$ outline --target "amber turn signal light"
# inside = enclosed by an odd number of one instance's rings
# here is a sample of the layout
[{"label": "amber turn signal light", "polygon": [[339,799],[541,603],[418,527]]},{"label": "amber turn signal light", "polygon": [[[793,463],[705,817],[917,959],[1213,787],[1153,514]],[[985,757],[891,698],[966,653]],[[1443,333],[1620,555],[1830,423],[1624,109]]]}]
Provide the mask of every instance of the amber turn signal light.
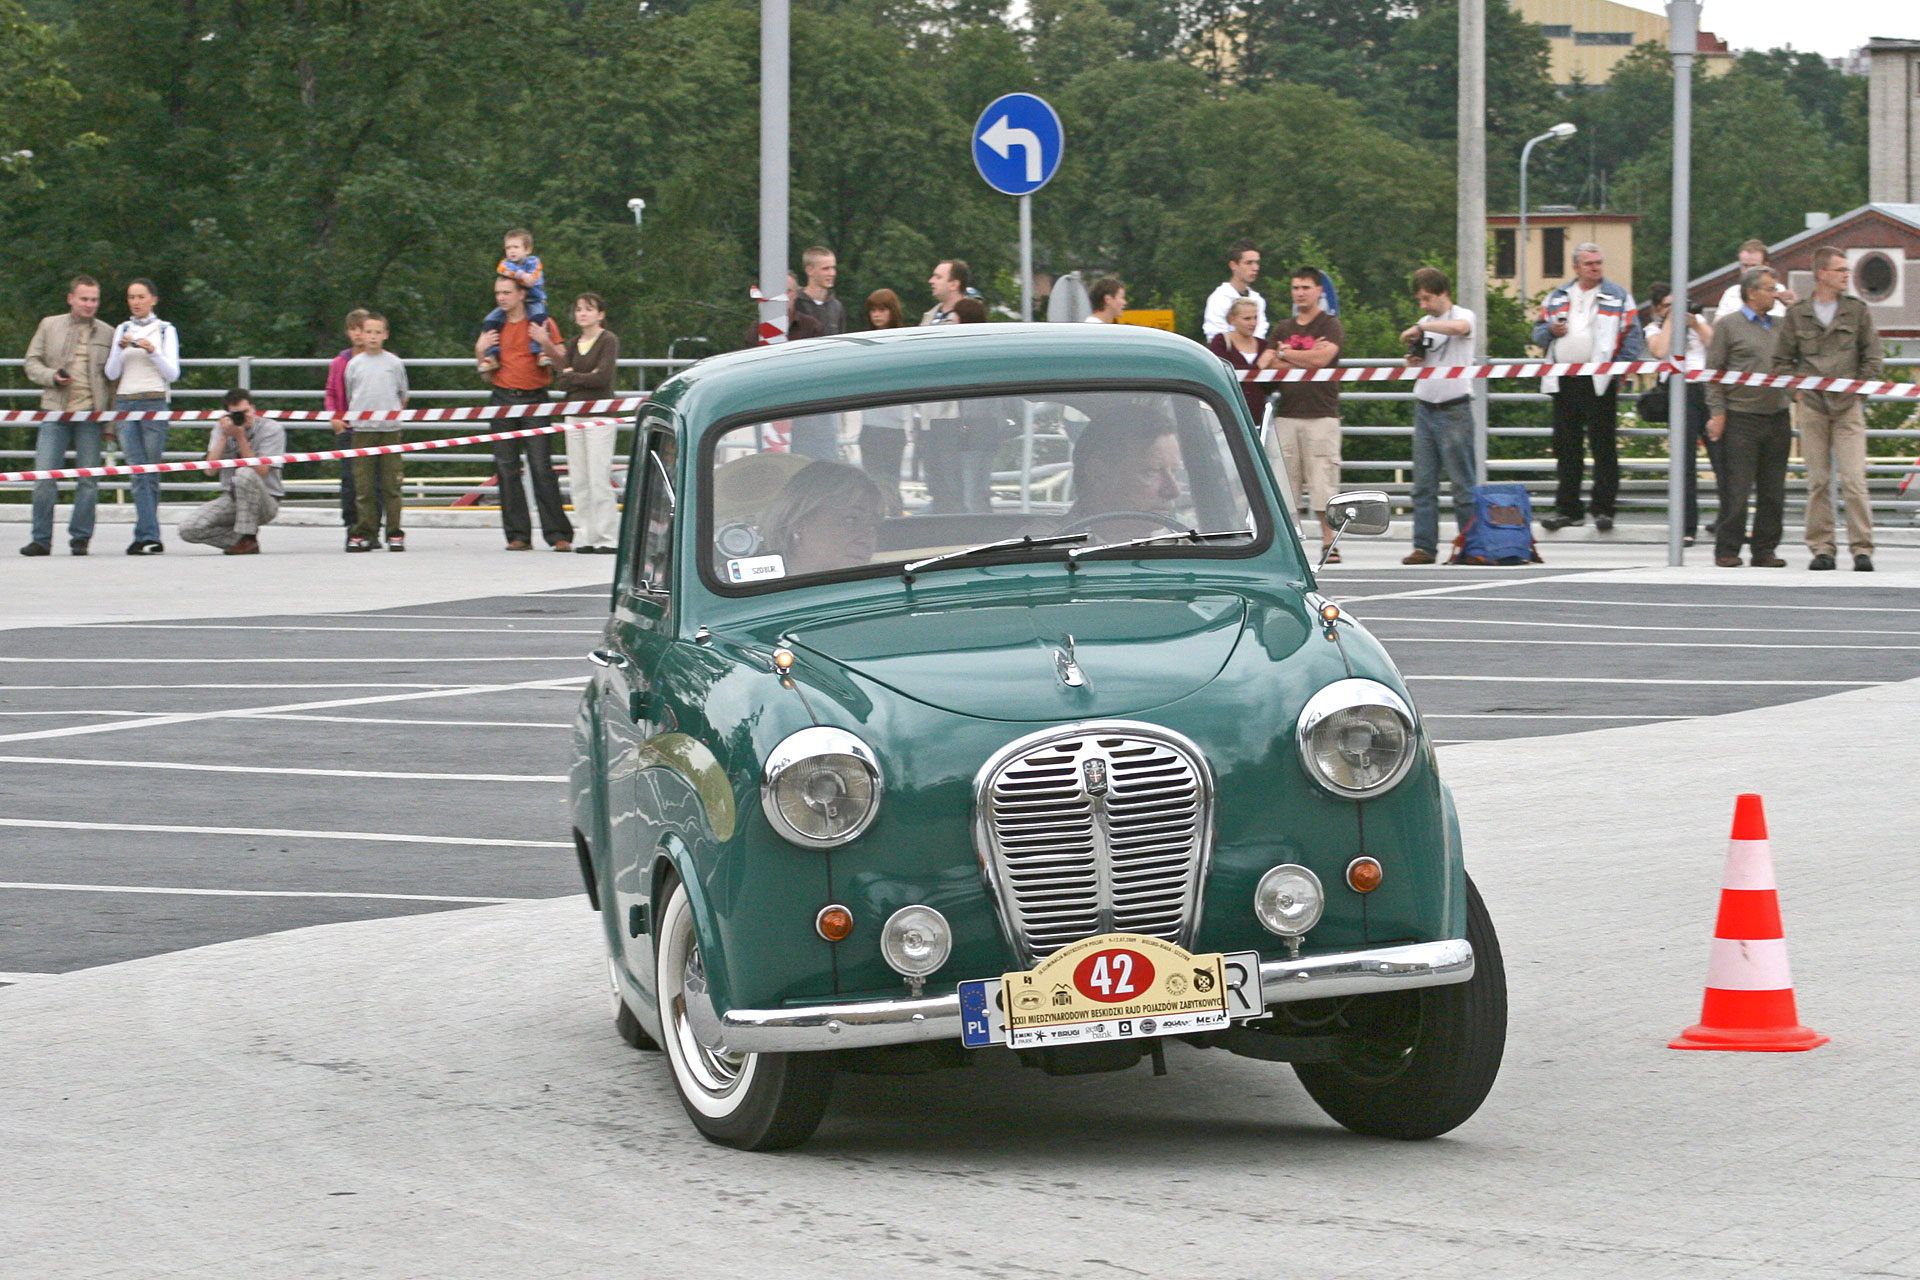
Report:
[{"label": "amber turn signal light", "polygon": [[846,939],[853,930],[853,918],[848,908],[838,904],[831,904],[821,909],[816,918],[815,929],[823,939],[835,943]]},{"label": "amber turn signal light", "polygon": [[772,660],[776,668],[783,673],[789,671],[794,664],[795,659],[794,655],[789,649],[779,648],[773,651]]},{"label": "amber turn signal light", "polygon": [[1337,605],[1329,603],[1321,606],[1320,615],[1326,622],[1331,623],[1339,619],[1340,611]]},{"label": "amber turn signal light", "polygon": [[1372,892],[1379,887],[1383,879],[1383,870],[1380,863],[1373,858],[1364,856],[1355,859],[1350,863],[1346,871],[1346,878],[1349,885],[1355,891],[1363,894]]}]

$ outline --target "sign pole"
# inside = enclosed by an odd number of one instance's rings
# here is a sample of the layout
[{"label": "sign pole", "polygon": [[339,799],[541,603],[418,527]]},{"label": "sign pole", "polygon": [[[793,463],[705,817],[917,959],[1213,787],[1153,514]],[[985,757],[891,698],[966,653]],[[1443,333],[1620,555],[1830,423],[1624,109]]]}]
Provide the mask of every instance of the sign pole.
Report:
[{"label": "sign pole", "polygon": [[1031,322],[1033,318],[1033,290],[1031,195],[1022,195],[1019,200],[1021,299],[1021,318],[1023,322]]},{"label": "sign pole", "polygon": [[[1690,333],[1688,286],[1690,247],[1691,90],[1700,8],[1697,0],[1675,0],[1667,5],[1670,27],[1670,46],[1674,75],[1671,261],[1670,266],[1670,309],[1666,328],[1670,337],[1670,358],[1682,367]],[[1687,385],[1683,373],[1669,376],[1669,411],[1668,556],[1671,567],[1685,564],[1684,523],[1686,473],[1697,466],[1687,441]]]},{"label": "sign pole", "polygon": [[789,302],[786,297],[789,206],[789,88],[790,0],[761,0],[760,169],[760,218],[759,287],[763,300],[759,306],[759,339],[762,344],[786,341]]},{"label": "sign pole", "polygon": [[[1456,254],[1457,298],[1475,317],[1472,344],[1475,362],[1486,361],[1490,320],[1487,304],[1486,201],[1485,20],[1485,0],[1462,0],[1459,6],[1458,52]],[[1488,483],[1488,409],[1487,382],[1476,379],[1471,385],[1476,482]]]}]

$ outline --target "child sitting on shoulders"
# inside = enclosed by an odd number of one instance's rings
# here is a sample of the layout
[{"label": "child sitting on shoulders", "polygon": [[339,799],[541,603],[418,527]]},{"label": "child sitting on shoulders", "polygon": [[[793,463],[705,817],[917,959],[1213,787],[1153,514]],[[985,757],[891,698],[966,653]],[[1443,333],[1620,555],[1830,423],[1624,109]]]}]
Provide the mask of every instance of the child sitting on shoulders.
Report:
[{"label": "child sitting on shoulders", "polygon": [[[517,227],[504,236],[504,257],[496,267],[496,274],[515,280],[526,288],[527,318],[536,325],[544,325],[548,318],[543,268],[540,258],[534,254],[531,232]],[[483,321],[483,332],[499,333],[505,324],[505,312],[497,307]],[[477,367],[483,372],[491,372],[499,367],[499,348],[496,342],[480,360]],[[551,363],[548,357],[540,355],[538,363],[545,366]]]}]

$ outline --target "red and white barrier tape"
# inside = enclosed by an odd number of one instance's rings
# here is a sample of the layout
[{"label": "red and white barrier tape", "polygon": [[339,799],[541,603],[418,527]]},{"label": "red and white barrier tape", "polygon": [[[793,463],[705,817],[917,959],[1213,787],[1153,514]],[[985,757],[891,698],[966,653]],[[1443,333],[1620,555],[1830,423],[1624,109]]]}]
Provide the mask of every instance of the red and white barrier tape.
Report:
[{"label": "red and white barrier tape", "polygon": [[[1678,371],[1669,361],[1646,361],[1581,363],[1505,362],[1471,366],[1429,367],[1404,366],[1349,369],[1315,369],[1261,370],[1244,374],[1243,383],[1299,383],[1428,380],[1477,380],[1585,376],[1613,376]],[[1898,382],[1764,374],[1725,370],[1701,370],[1686,374],[1687,381],[1785,389],[1817,390],[1859,394],[1920,397],[1920,384]]]},{"label": "red and white barrier tape", "polygon": [[293,453],[256,457],[231,457],[214,460],[196,460],[13,472],[0,472],[0,484],[38,481],[172,473],[201,470],[219,470],[265,465],[270,466],[433,450],[550,434],[597,425],[627,425],[624,418],[603,418],[551,424],[495,433],[410,442],[393,445],[348,448],[326,451]]},{"label": "red and white barrier tape", "polygon": [[[275,410],[269,416],[281,421],[325,421],[422,423],[544,416],[619,413],[636,409],[649,398],[643,395],[588,401],[558,401],[386,411]],[[102,422],[135,419],[178,421],[211,421],[223,415],[222,408],[186,410],[94,410],[78,411],[0,410],[0,425],[57,421],[74,422]]]}]

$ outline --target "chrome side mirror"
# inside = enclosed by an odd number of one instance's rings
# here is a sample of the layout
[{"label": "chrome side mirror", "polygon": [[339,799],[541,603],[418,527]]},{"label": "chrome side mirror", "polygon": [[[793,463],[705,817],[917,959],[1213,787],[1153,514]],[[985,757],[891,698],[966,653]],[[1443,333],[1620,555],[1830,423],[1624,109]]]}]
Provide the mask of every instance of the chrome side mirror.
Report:
[{"label": "chrome side mirror", "polygon": [[1372,536],[1386,534],[1390,528],[1391,508],[1390,496],[1382,491],[1351,491],[1335,495],[1328,503],[1326,516],[1331,526],[1339,533],[1350,533],[1357,536]]}]

